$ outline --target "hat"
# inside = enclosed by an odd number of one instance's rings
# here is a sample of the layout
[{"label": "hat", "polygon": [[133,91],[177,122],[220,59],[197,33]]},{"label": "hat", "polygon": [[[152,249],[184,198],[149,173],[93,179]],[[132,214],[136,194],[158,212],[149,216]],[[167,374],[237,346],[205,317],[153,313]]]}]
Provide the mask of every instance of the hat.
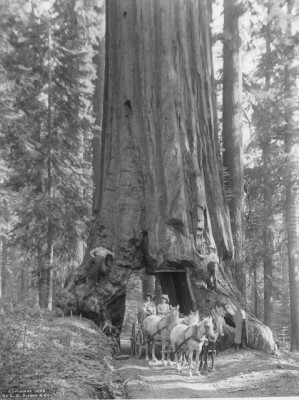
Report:
[{"label": "hat", "polygon": [[146,293],[145,297],[149,296],[152,300],[153,295],[150,293]]},{"label": "hat", "polygon": [[168,295],[164,294],[162,294],[161,296],[161,300],[162,298],[166,299],[166,300],[169,304],[169,299]]}]

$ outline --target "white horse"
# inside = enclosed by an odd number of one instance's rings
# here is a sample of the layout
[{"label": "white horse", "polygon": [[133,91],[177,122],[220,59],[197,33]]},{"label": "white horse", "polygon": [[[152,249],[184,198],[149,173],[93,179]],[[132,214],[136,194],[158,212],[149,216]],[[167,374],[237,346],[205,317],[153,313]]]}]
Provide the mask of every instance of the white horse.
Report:
[{"label": "white horse", "polygon": [[[195,312],[191,311],[189,315],[178,319],[178,324],[183,324],[188,326],[193,325],[199,324],[200,321],[199,316],[199,312],[197,311]],[[187,352],[182,350],[182,352],[180,352],[181,364],[183,365],[187,364],[186,357]]]},{"label": "white horse", "polygon": [[[200,354],[200,370],[203,366],[205,371],[206,370],[208,369],[208,362],[207,364],[208,354],[210,350],[211,352],[211,359],[212,357],[211,370],[215,371],[214,365],[214,361],[216,354],[216,346],[218,337],[224,335],[223,326],[224,322],[224,318],[220,315],[216,314],[213,319],[216,327],[215,334],[214,338],[211,338],[207,340],[204,344],[204,345]],[[203,357],[204,359],[204,364],[203,361]]]},{"label": "white horse", "polygon": [[[175,307],[170,306],[170,312],[166,316],[152,315],[145,318],[142,324],[142,329],[145,334],[146,360],[149,360],[148,351],[148,344],[151,340],[152,344],[152,360],[157,361],[155,354],[155,347],[156,341],[160,339],[162,342],[162,357],[163,365],[165,362],[165,356],[166,346],[170,339],[170,333],[174,326],[178,323],[179,315],[179,305]],[[167,353],[167,360],[170,364],[169,353]]]},{"label": "white horse", "polygon": [[179,318],[178,323],[179,324],[184,324],[189,326],[190,325],[198,324],[199,322],[199,312],[197,311],[195,312],[191,311],[189,315],[182,318]]},{"label": "white horse", "polygon": [[[215,335],[213,326],[212,317],[207,317],[202,321],[197,324],[188,326],[181,324],[175,326],[172,330],[170,334],[170,338],[173,350],[175,353],[175,359],[177,367],[177,371],[181,373],[181,364],[180,366],[182,350],[188,351],[189,357],[188,364],[189,362],[189,375],[192,376],[192,363],[194,350],[196,352],[196,356],[195,371],[199,374],[199,356],[201,352],[204,342],[209,338],[213,339]],[[177,352],[180,351],[180,357],[178,357]]]}]

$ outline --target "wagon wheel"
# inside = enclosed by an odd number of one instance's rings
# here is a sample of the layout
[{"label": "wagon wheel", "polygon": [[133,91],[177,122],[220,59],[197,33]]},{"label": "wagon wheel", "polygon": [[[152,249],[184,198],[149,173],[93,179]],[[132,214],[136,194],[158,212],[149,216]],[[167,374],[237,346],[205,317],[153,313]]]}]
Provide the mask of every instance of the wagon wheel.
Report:
[{"label": "wagon wheel", "polygon": [[136,354],[137,358],[140,358],[142,354],[143,344],[144,339],[143,334],[141,330],[138,330],[136,336]]},{"label": "wagon wheel", "polygon": [[131,354],[134,355],[135,355],[136,348],[135,344],[136,344],[135,336],[136,338],[136,328],[135,321],[132,326],[132,331],[130,341],[131,339]]}]

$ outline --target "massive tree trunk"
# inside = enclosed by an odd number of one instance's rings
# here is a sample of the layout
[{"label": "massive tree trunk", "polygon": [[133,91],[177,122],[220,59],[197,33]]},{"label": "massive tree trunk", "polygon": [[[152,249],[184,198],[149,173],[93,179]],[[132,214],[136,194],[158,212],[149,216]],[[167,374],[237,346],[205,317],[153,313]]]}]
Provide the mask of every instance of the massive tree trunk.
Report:
[{"label": "massive tree trunk", "polygon": [[224,148],[223,163],[227,170],[227,185],[228,201],[233,239],[235,251],[231,264],[235,280],[239,289],[242,293],[246,294],[246,282],[244,270],[243,229],[244,190],[243,171],[243,143],[242,120],[242,85],[241,48],[241,41],[239,33],[239,18],[244,9],[239,0],[224,0],[224,30],[223,34],[224,38],[223,49],[223,144]]},{"label": "massive tree trunk", "polygon": [[[96,214],[88,242],[88,249],[82,265],[69,276],[64,289],[57,298],[57,305],[92,318],[100,325],[107,321],[121,329],[124,315],[126,286],[132,270],[143,268],[147,273],[159,275],[164,294],[168,294],[172,305],[179,304],[186,315],[192,308],[206,314],[215,307],[231,322],[239,292],[230,277],[229,262],[233,253],[233,247],[228,210],[224,197],[218,140],[211,50],[209,1],[189,0],[109,0],[106,4],[107,22],[105,87],[99,194]],[[206,289],[206,266],[196,251],[203,245],[204,237],[216,245],[221,261],[217,293]],[[265,350],[273,350],[275,346],[270,331],[251,318],[251,344]],[[89,254],[90,250],[101,245],[115,252],[114,262],[105,275],[102,269],[97,270]]]}]

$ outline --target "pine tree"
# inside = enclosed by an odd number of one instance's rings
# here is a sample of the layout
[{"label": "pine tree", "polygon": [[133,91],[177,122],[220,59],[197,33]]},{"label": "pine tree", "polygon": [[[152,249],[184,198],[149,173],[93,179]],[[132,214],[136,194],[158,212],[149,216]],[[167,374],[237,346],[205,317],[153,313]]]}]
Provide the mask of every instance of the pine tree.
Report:
[{"label": "pine tree", "polygon": [[295,58],[295,45],[292,30],[292,13],[294,6],[294,1],[287,0],[287,22],[286,37],[284,49],[288,51],[284,72],[284,88],[285,102],[284,117],[285,123],[284,138],[286,158],[285,159],[285,177],[284,181],[285,191],[285,199],[286,211],[285,215],[287,231],[288,247],[289,280],[290,286],[291,325],[292,329],[291,334],[291,350],[299,352],[299,283],[298,246],[298,224],[296,210],[298,203],[298,170],[299,172],[298,154],[296,157],[296,149],[298,152],[299,141],[294,124],[294,113],[293,102],[289,101],[294,98],[297,93],[293,89],[296,85],[296,78],[298,71],[298,66],[294,71],[291,66]]},{"label": "pine tree", "polygon": [[[274,0],[264,5],[258,5],[253,11],[257,14],[257,8],[263,17],[256,28],[255,36],[256,42],[265,44],[254,50],[256,54],[260,54],[255,72],[251,79],[250,89],[252,96],[252,123],[254,134],[248,149],[249,161],[247,171],[251,181],[248,191],[251,204],[247,214],[251,226],[248,230],[252,237],[248,239],[252,244],[251,249],[254,255],[251,259],[258,260],[257,266],[263,264],[264,270],[264,318],[266,323],[279,331],[281,325],[277,320],[281,308],[286,306],[287,302],[283,298],[289,289],[284,285],[284,292],[277,289],[281,284],[281,275],[283,271],[283,261],[279,254],[280,248],[284,249],[283,242],[286,236],[286,229],[290,224],[284,224],[283,220],[285,205],[284,183],[288,168],[285,168],[285,141],[292,129],[287,130],[286,116],[292,114],[292,105],[297,104],[298,100],[295,93],[286,91],[286,58],[289,64],[289,57],[294,57],[293,49],[296,42],[296,35],[289,35],[286,30],[290,18],[287,14],[287,2],[279,3]],[[293,164],[292,166],[294,173],[298,167]],[[292,222],[297,223],[293,212]],[[294,69],[289,76],[293,80]],[[285,309],[283,316],[288,315]],[[295,144],[293,139],[292,146]]]},{"label": "pine tree", "polygon": [[17,193],[22,200],[16,209],[19,223],[14,227],[14,241],[20,245],[23,250],[35,258],[37,283],[40,293],[40,306],[51,306],[51,283],[61,278],[67,273],[66,265],[73,265],[72,260],[79,259],[78,255],[82,250],[87,225],[90,217],[91,187],[91,159],[90,152],[93,124],[92,110],[93,82],[95,75],[95,69],[92,60],[94,53],[92,45],[95,38],[89,27],[95,25],[93,7],[87,8],[79,1],[55,1],[51,9],[46,12],[33,2],[26,18],[14,20],[12,33],[9,38],[11,49],[3,62],[9,78],[15,85],[14,112],[21,115],[17,123],[5,129],[5,142],[7,146],[9,166],[12,172],[6,183],[8,189]]}]

